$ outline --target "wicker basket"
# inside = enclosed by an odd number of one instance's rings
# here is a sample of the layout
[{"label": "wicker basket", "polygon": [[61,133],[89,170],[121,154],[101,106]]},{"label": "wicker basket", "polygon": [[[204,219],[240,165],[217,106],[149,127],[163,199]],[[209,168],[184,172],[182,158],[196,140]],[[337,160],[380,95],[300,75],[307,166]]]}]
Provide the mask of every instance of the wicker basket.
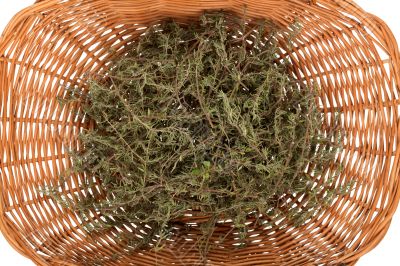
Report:
[{"label": "wicker basket", "polygon": [[[400,198],[399,165],[400,151],[397,147],[399,140],[399,110],[400,60],[398,47],[390,30],[379,18],[367,13],[350,0],[320,0],[316,2],[294,0],[68,0],[46,0],[37,2],[14,17],[7,27],[0,41],[0,119],[1,153],[0,162],[1,180],[0,229],[13,247],[38,265],[292,265],[354,265],[360,257],[375,247],[385,235]],[[232,232],[223,243],[212,248],[206,261],[202,261],[194,243],[199,234],[199,229],[187,232],[158,252],[142,250],[134,254],[118,256],[123,249],[109,238],[118,231],[114,228],[101,235],[86,235],[75,213],[58,205],[37,190],[58,180],[58,174],[72,165],[64,146],[77,147],[76,136],[81,129],[91,125],[75,120],[71,110],[60,107],[56,100],[66,86],[84,86],[85,74],[103,71],[111,58],[124,52],[124,48],[143,32],[143,27],[167,17],[173,17],[182,21],[198,17],[204,9],[226,9],[241,15],[245,3],[249,17],[266,17],[286,27],[296,18],[305,26],[296,40],[293,52],[281,54],[292,61],[294,75],[308,84],[317,81],[321,88],[321,110],[328,116],[333,112],[341,113],[341,124],[346,133],[345,149],[339,158],[345,165],[343,174],[337,179],[337,185],[355,179],[357,186],[351,194],[337,198],[332,205],[302,226],[296,228],[284,220],[266,226],[255,226],[246,247],[238,249],[236,235]],[[64,194],[79,192],[79,175]],[[229,231],[230,223],[217,227],[215,239]],[[186,218],[182,223],[195,221]]]}]

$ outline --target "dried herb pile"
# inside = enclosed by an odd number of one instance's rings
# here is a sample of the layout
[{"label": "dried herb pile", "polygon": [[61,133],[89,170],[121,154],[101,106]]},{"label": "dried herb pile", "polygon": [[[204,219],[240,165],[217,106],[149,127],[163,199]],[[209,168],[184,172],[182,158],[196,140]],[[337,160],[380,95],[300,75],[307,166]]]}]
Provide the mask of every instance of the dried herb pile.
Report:
[{"label": "dried herb pile", "polygon": [[[129,243],[133,248],[173,236],[173,222],[189,211],[211,217],[203,230],[205,235],[211,235],[217,221],[231,219],[236,230],[246,235],[248,217],[275,217],[279,207],[286,205],[287,211],[279,215],[298,225],[310,218],[344,189],[336,188],[333,182],[341,169],[331,164],[341,145],[334,119],[327,124],[316,105],[317,88],[308,88],[289,73],[290,62],[279,58],[277,36],[287,35],[288,45],[300,27],[294,24],[289,31],[281,31],[265,21],[254,21],[248,24],[242,19],[221,12],[203,14],[198,24],[180,25],[170,20],[151,27],[132,45],[124,56],[114,59],[105,75],[92,77],[89,83],[89,93],[83,94],[78,90],[71,90],[63,101],[64,105],[79,102],[81,116],[95,121],[95,128],[84,132],[79,136],[83,149],[71,152],[74,167],[62,175],[61,188],[72,173],[85,173],[84,188],[85,196],[75,194],[73,199],[61,199],[81,212],[84,221],[89,209],[104,217],[91,229],[128,224],[147,225],[141,238],[133,237]],[[309,198],[304,206],[284,202],[290,197],[300,195]],[[104,193],[95,193],[96,183]],[[320,183],[312,181],[323,173]]]}]

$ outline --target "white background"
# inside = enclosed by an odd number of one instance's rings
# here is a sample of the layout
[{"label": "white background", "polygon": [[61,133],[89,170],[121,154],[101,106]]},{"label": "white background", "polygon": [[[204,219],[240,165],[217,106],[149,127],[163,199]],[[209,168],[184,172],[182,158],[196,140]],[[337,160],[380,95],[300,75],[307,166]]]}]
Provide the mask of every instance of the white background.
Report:
[{"label": "white background", "polygon": [[[388,266],[395,266],[400,265],[400,211],[398,211],[394,217],[392,224],[384,240],[379,245],[379,246],[361,258],[357,266],[373,266],[377,265]],[[356,0],[357,3],[369,12],[379,16],[381,18],[390,26],[396,37],[400,42],[400,1],[396,0]],[[11,248],[0,233],[0,265],[27,266],[35,265],[31,261],[25,258]],[[19,0],[21,1],[0,0],[0,32],[1,32],[13,15],[23,8],[33,3],[33,0]]]}]

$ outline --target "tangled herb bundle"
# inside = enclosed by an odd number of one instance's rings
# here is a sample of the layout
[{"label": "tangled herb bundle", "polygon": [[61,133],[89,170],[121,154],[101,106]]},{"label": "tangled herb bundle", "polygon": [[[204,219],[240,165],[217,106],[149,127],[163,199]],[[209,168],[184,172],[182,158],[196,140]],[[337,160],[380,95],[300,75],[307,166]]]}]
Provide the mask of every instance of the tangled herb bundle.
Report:
[{"label": "tangled herb bundle", "polygon": [[[95,121],[95,129],[83,132],[79,137],[84,149],[72,153],[73,167],[70,171],[85,174],[84,180],[85,196],[75,196],[73,206],[84,214],[89,209],[101,214],[104,220],[99,220],[99,226],[120,226],[133,223],[145,231],[141,238],[133,237],[129,243],[134,247],[172,236],[174,222],[190,210],[211,217],[203,231],[205,235],[211,235],[217,220],[232,219],[235,228],[245,236],[247,228],[246,221],[248,217],[274,217],[283,205],[288,211],[280,214],[298,225],[314,215],[315,211],[327,204],[339,191],[332,183],[339,171],[331,163],[341,145],[334,136],[335,132],[334,122],[323,131],[324,120],[316,105],[316,89],[306,88],[289,74],[287,61],[279,60],[276,36],[282,33],[261,23],[246,24],[244,20],[218,12],[202,15],[200,23],[185,26],[169,21],[149,28],[124,56],[113,61],[105,77],[91,80],[89,93],[85,97],[72,90],[66,102],[79,102],[85,116]],[[287,203],[288,196],[303,195],[308,199],[305,205]],[[331,170],[324,173],[323,182],[313,182],[329,163]],[[94,193],[97,179],[103,193]],[[68,176],[70,172],[64,175],[61,186]]]}]

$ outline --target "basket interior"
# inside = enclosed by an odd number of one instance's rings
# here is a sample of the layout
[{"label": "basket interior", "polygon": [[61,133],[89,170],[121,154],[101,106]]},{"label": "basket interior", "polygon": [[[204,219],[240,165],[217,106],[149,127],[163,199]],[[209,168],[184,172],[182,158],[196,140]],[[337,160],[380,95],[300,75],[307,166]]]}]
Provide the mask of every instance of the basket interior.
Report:
[{"label": "basket interior", "polygon": [[[296,19],[303,25],[300,35],[294,40],[294,49],[290,53],[283,36],[281,57],[291,60],[295,77],[309,85],[317,83],[321,89],[320,108],[328,119],[334,112],[340,112],[341,127],[346,131],[345,148],[337,159],[343,163],[344,171],[336,181],[338,186],[352,180],[357,182],[356,189],[349,195],[338,197],[332,205],[302,226],[296,227],[284,220],[276,220],[254,228],[249,236],[246,248],[238,248],[240,240],[235,232],[231,232],[231,223],[226,221],[217,228],[213,241],[227,235],[223,244],[216,244],[208,256],[209,265],[337,265],[341,262],[352,264],[364,253],[374,247],[381,239],[386,231],[399,197],[396,193],[398,170],[397,135],[399,64],[397,45],[387,27],[375,17],[364,12],[349,1],[338,1],[338,4],[325,0],[313,5],[298,1],[269,0],[258,3],[247,1],[203,1],[182,6],[182,1],[170,1],[166,3],[147,1],[52,1],[38,3],[21,13],[8,26],[0,43],[1,144],[3,148],[0,167],[2,187],[2,211],[3,217],[1,229],[13,246],[40,265],[56,265],[64,263],[68,265],[204,265],[195,243],[201,232],[195,225],[190,231],[181,230],[181,237],[170,241],[160,252],[141,250],[134,254],[119,256],[123,250],[112,238],[121,231],[136,231],[135,227],[112,228],[102,235],[88,235],[84,233],[80,219],[75,213],[57,204],[37,189],[57,182],[60,173],[72,166],[65,147],[73,148],[78,146],[77,135],[82,129],[92,126],[88,121],[78,121],[72,110],[58,105],[57,98],[65,93],[65,87],[86,87],[85,79],[89,73],[101,73],[113,57],[124,53],[129,45],[137,39],[147,26],[171,16],[183,24],[199,16],[204,9],[225,9],[241,15],[245,2],[249,18],[267,17],[285,28]],[[75,175],[64,194],[81,193],[80,187],[82,176]],[[204,219],[187,216],[181,223],[202,223]],[[290,201],[302,201],[298,197]],[[94,213],[93,220],[100,218]]]}]

